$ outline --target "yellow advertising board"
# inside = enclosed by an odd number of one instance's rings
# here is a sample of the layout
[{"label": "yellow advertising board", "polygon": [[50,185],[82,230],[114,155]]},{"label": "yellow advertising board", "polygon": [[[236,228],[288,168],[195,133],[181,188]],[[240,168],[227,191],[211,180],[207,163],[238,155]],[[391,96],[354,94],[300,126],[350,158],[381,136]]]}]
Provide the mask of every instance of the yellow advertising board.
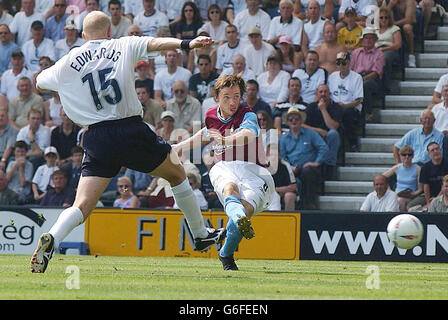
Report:
[{"label": "yellow advertising board", "polygon": [[[204,253],[193,251],[193,238],[189,231],[183,214],[177,210],[152,210],[103,208],[105,209],[95,209],[86,222],[85,239],[89,244],[91,254],[122,256],[153,256],[176,257],[217,257],[218,245]],[[268,259],[299,259],[300,223],[300,214],[296,213],[272,212],[264,212],[251,219],[256,234],[255,238],[249,240],[243,239],[238,249],[238,258]],[[218,227],[226,227],[227,217],[223,211],[204,211],[203,215],[207,226]]]}]

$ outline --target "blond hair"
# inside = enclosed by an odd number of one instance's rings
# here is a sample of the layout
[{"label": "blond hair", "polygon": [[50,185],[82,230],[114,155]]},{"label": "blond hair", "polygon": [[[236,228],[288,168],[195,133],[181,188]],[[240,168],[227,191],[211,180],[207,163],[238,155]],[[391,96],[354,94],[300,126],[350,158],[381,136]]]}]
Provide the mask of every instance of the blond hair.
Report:
[{"label": "blond hair", "polygon": [[87,41],[88,40],[103,38],[106,38],[108,31],[111,26],[110,18],[104,13],[100,11],[92,11],[86,16],[83,22],[83,33]]}]

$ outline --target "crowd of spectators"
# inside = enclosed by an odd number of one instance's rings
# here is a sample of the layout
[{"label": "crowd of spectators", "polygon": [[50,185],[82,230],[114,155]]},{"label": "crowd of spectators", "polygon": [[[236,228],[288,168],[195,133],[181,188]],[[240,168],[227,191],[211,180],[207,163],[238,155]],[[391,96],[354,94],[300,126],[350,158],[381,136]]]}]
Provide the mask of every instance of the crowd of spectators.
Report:
[{"label": "crowd of spectators", "polygon": [[[240,103],[250,107],[258,114],[263,133],[263,139],[278,189],[279,203],[269,207],[273,210],[316,209],[319,181],[334,178],[341,150],[359,151],[359,127],[371,116],[373,98],[384,94],[400,49],[409,53],[408,67],[415,67],[414,36],[418,16],[424,17],[425,28],[432,1],[396,0],[385,1],[365,0],[316,1],[296,0],[267,1],[259,0],[84,0],[21,0],[12,4],[4,0],[0,5],[0,169],[4,170],[8,188],[18,193],[18,197],[11,197],[10,201],[26,204],[69,205],[79,177],[82,154],[82,134],[84,130],[71,121],[65,114],[57,93],[35,92],[35,75],[56,62],[71,49],[82,46],[82,22],[88,11],[101,10],[111,17],[111,38],[130,36],[175,37],[186,40],[201,35],[210,36],[216,42],[211,47],[191,50],[169,50],[147,54],[149,59],[138,62],[135,68],[135,89],[142,106],[144,120],[167,141],[175,143],[201,128],[206,110],[215,105],[213,83],[219,76],[239,73],[247,83],[247,92]],[[123,168],[122,172],[112,180],[102,200],[107,204],[122,207],[171,207],[175,205],[166,182]],[[211,150],[203,149],[201,160],[184,158],[187,174],[200,202],[212,208],[219,205],[207,175]]]}]

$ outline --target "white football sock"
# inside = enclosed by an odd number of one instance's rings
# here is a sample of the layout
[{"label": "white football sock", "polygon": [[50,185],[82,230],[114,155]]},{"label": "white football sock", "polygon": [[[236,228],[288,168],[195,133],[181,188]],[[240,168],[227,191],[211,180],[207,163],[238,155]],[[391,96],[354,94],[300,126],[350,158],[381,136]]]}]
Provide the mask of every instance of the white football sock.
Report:
[{"label": "white football sock", "polygon": [[59,216],[56,222],[52,227],[49,232],[54,238],[54,247],[55,249],[59,247],[59,245],[62,241],[74,228],[83,223],[84,219],[82,212],[79,208],[75,207],[71,207],[64,210]]},{"label": "white football sock", "polygon": [[187,178],[183,182],[178,185],[171,188],[175,200],[177,205],[184,215],[187,221],[194,238],[205,238],[208,234],[205,228],[203,217],[198,204],[197,200]]}]

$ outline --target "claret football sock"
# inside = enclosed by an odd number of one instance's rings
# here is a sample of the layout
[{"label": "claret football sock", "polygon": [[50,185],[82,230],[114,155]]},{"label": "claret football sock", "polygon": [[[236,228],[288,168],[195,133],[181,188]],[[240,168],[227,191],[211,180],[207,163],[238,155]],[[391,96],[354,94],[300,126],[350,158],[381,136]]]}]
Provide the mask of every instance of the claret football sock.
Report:
[{"label": "claret football sock", "polygon": [[54,248],[57,249],[62,241],[74,228],[83,223],[84,219],[82,211],[76,207],[69,207],[62,212],[59,216],[56,222],[52,227],[49,232],[54,238]]},{"label": "claret football sock", "polygon": [[171,188],[175,200],[177,205],[184,215],[187,221],[194,238],[204,238],[208,236],[205,226],[203,218],[197,200],[187,178],[183,182],[178,185]]},{"label": "claret football sock", "polygon": [[246,216],[246,210],[242,204],[240,199],[236,196],[232,195],[231,196],[227,196],[225,199],[225,203],[224,207],[226,215],[236,224],[239,219]]},{"label": "claret football sock", "polygon": [[241,241],[243,237],[243,236],[239,231],[236,223],[231,219],[229,219],[226,227],[227,231],[227,234],[225,242],[221,249],[220,248],[219,255],[222,257],[227,257],[233,255],[233,253],[237,250],[238,246]]}]

